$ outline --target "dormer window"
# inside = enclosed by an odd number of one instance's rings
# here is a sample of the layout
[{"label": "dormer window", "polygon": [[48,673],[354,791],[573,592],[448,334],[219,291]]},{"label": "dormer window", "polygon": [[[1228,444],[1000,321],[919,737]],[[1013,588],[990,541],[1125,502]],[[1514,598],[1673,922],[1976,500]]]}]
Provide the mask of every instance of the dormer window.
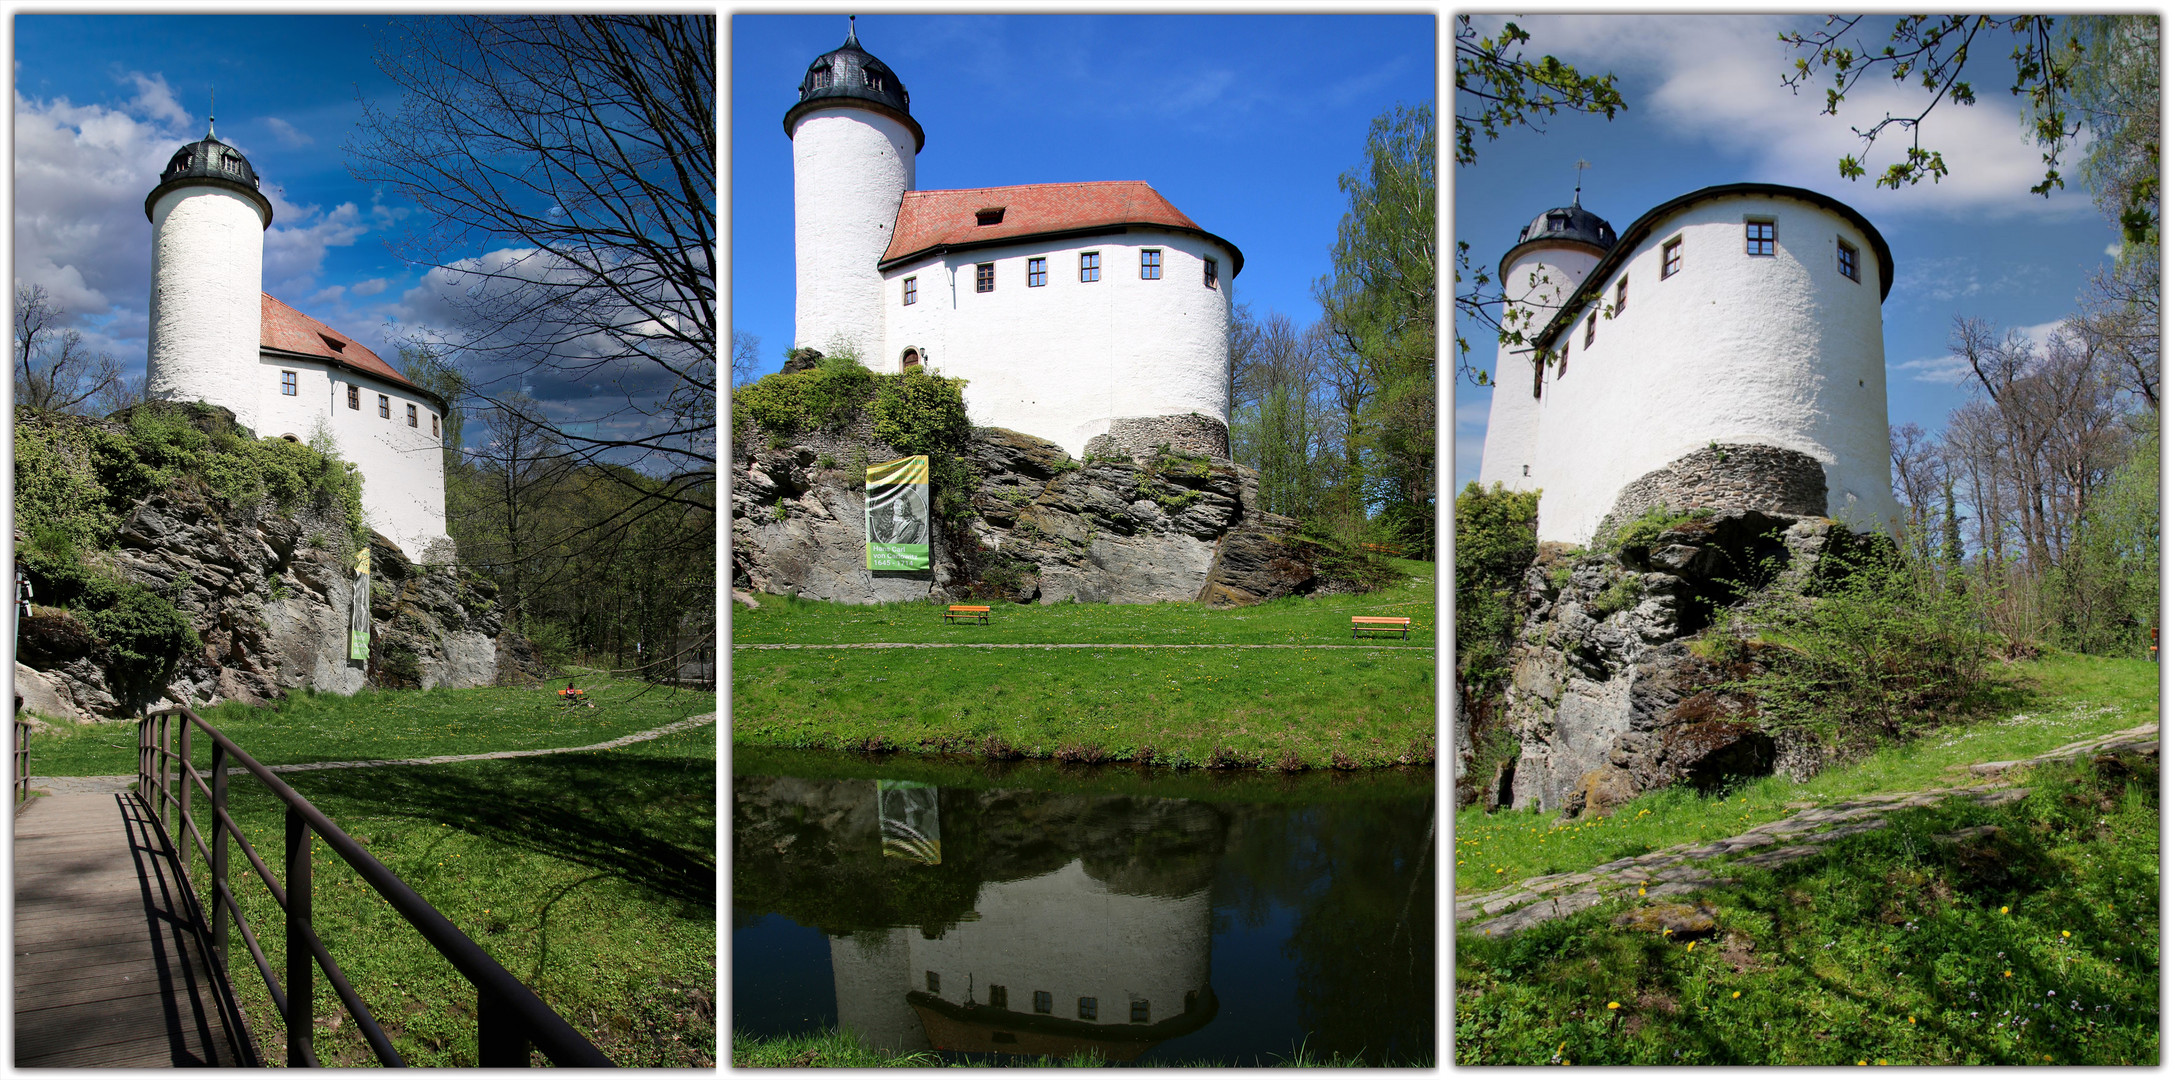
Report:
[{"label": "dormer window", "polygon": [[976,221],[978,226],[983,226],[999,224],[1003,221],[1006,208],[1002,206],[982,208],[976,211]]},{"label": "dormer window", "polygon": [[881,92],[883,88],[883,83],[880,76],[872,72],[865,72],[865,82],[867,89],[873,92]]},{"label": "dormer window", "polygon": [[329,335],[319,334],[320,338],[324,341],[327,346],[335,352],[340,352],[344,351],[344,342]]},{"label": "dormer window", "polygon": [[1551,213],[1548,217],[1548,230],[1558,232],[1569,230],[1569,215]]},{"label": "dormer window", "polygon": [[828,89],[832,84],[832,71],[827,64],[812,71],[810,79],[810,89]]}]

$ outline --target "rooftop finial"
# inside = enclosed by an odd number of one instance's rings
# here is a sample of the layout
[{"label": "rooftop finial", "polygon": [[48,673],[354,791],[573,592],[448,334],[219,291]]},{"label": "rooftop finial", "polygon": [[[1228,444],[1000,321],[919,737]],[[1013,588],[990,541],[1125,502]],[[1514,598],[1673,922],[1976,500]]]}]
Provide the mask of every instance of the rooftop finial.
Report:
[{"label": "rooftop finial", "polygon": [[216,92],[214,86],[211,90],[210,96],[211,100],[211,109],[207,117],[207,138],[215,138],[215,124]]},{"label": "rooftop finial", "polygon": [[1591,167],[1591,163],[1582,158],[1575,163],[1578,179],[1574,187],[1573,207],[1578,207],[1580,203],[1580,197],[1582,189],[1582,177],[1583,171]]},{"label": "rooftop finial", "polygon": [[849,33],[844,46],[860,48],[854,25],[855,16],[849,15]]}]

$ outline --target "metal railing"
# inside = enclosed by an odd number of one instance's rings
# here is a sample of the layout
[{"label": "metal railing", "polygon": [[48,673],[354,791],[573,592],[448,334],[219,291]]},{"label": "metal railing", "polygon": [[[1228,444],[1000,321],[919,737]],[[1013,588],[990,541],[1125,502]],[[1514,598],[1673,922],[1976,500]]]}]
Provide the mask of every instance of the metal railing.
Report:
[{"label": "metal railing", "polygon": [[[406,1065],[317,934],[312,923],[311,837],[316,834],[477,989],[478,1066],[527,1067],[532,1044],[557,1066],[612,1067],[614,1063],[437,910],[297,792],[183,705],[147,715],[139,724],[138,789],[171,845],[177,828],[188,835],[210,869],[212,910],[208,923],[214,965],[225,972],[229,956],[228,922],[238,929],[286,1029],[288,1066],[315,1067],[311,1005],[318,967],[382,1064]],[[262,783],[285,807],[285,887],[276,879],[228,811],[228,775],[236,766]],[[233,839],[284,914],[285,980],[277,979],[229,884],[228,839]],[[212,740],[209,774],[196,770],[191,755],[195,731]],[[192,805],[196,791],[211,801],[210,844],[195,823]]]}]

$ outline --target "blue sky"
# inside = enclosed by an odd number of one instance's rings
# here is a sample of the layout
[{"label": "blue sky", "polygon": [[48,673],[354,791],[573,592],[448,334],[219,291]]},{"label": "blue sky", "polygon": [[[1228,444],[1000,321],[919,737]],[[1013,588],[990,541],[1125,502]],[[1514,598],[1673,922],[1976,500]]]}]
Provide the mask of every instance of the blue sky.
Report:
[{"label": "blue sky", "polygon": [[[1200,225],[1239,246],[1245,257],[1234,295],[1258,316],[1281,310],[1303,327],[1317,316],[1311,283],[1328,271],[1328,250],[1347,205],[1336,178],[1359,164],[1370,120],[1398,104],[1431,104],[1436,96],[1436,21],[1433,15],[1285,16],[1125,15],[876,15],[859,17],[858,41],[899,75],[928,139],[917,159],[916,187],[925,190],[1082,180],[1144,180]],[[845,40],[845,16],[739,15],[730,24],[733,327],[761,337],[759,374],[777,370],[793,336],[792,157],[782,123],[808,63]]]},{"label": "blue sky", "polygon": [[[1454,229],[1490,273],[1521,227],[1545,209],[1569,203],[1579,159],[1588,160],[1582,204],[1620,228],[1673,195],[1737,180],[1790,184],[1832,195],[1861,211],[1885,237],[1896,260],[1895,284],[1883,307],[1891,425],[1914,422],[1934,434],[1965,397],[1946,346],[1956,315],[1970,316],[2041,335],[2074,309],[2087,277],[2117,238],[2076,178],[2077,152],[2065,155],[2066,188],[2044,199],[2027,191],[2045,171],[2037,150],[2023,142],[2007,41],[1980,49],[1969,74],[1979,92],[1976,106],[1941,105],[1924,123],[1923,145],[1942,151],[1951,174],[1898,192],[1874,187],[1872,178],[1907,147],[1907,137],[1885,133],[1871,152],[1866,179],[1841,180],[1835,162],[1861,145],[1849,129],[1878,119],[1881,109],[1919,111],[1924,99],[1877,76],[1861,82],[1838,117],[1823,115],[1820,84],[1793,95],[1780,82],[1792,55],[1776,38],[1782,28],[1818,26],[1818,16],[1654,16],[1546,15],[1514,20],[1533,35],[1527,57],[1551,53],[1589,73],[1614,72],[1629,108],[1612,120],[1562,115],[1546,120],[1546,133],[1519,132],[1478,144],[1478,163],[1454,171]],[[1460,488],[1477,474],[1490,393],[1461,380],[1456,388],[1455,482]],[[1492,332],[1460,322],[1477,367],[1493,368],[1496,348]],[[1501,30],[1502,17],[1475,16],[1474,26],[1490,37]],[[1872,16],[1862,31],[1884,36],[1894,16]]]},{"label": "blue sky", "polygon": [[217,134],[248,156],[274,206],[275,220],[266,237],[265,291],[393,359],[385,323],[416,318],[420,272],[391,257],[382,241],[409,213],[407,206],[349,178],[341,146],[360,114],[356,92],[381,100],[394,94],[371,63],[374,30],[388,15],[278,16],[20,15],[13,16],[16,67],[13,279],[46,286],[95,349],[110,352],[140,375],[146,346],[150,230],[141,205],[174,149],[201,136],[217,89]]}]

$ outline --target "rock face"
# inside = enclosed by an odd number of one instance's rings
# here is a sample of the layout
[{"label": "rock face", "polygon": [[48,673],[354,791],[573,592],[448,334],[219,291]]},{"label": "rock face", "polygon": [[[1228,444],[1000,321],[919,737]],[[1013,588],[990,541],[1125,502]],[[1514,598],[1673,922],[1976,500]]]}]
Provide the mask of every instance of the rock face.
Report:
[{"label": "rock face", "polygon": [[[184,484],[140,501],[119,528],[115,549],[97,554],[116,575],[166,596],[188,617],[204,644],[180,659],[161,699],[204,706],[231,700],[261,704],[298,688],[346,694],[368,687],[471,687],[532,680],[549,674],[526,641],[506,632],[494,607],[495,587],[448,565],[415,565],[384,537],[372,535],[372,658],[368,664],[348,660],[348,612],[353,592],[352,557],[343,553],[345,530],[336,517],[282,514],[267,502],[234,509]],[[63,609],[39,608],[23,622],[19,672],[27,666],[46,699],[25,704],[57,719],[83,720],[129,715],[160,702],[133,698],[110,683],[106,650],[80,621]]]},{"label": "rock face", "polygon": [[1575,557],[1558,545],[1544,544],[1524,583],[1525,616],[1504,707],[1520,742],[1520,755],[1486,786],[1490,805],[1560,809],[1566,814],[1601,814],[1643,792],[1685,780],[1707,788],[1733,777],[1772,773],[1780,762],[1795,773],[1819,767],[1805,747],[1777,743],[1746,719],[1749,704],[1720,690],[1718,685],[1743,675],[1695,655],[1686,641],[1712,623],[1716,611],[1745,591],[1773,584],[1788,588],[1813,571],[1823,553],[1854,540],[1854,534],[1827,519],[1738,509],[1680,524],[1648,544]]},{"label": "rock face", "polygon": [[936,529],[930,574],[888,574],[865,569],[863,468],[904,455],[865,432],[849,430],[762,442],[760,434],[735,441],[733,494],[734,587],[849,603],[996,598],[1018,601],[1143,603],[1196,599],[1220,605],[1250,604],[1294,593],[1349,591],[1353,585],[1320,571],[1324,550],[1295,536],[1296,522],[1259,511],[1256,473],[1215,455],[1159,452],[1075,460],[1054,442],[999,428],[976,429],[965,458],[976,478],[965,519]]}]

